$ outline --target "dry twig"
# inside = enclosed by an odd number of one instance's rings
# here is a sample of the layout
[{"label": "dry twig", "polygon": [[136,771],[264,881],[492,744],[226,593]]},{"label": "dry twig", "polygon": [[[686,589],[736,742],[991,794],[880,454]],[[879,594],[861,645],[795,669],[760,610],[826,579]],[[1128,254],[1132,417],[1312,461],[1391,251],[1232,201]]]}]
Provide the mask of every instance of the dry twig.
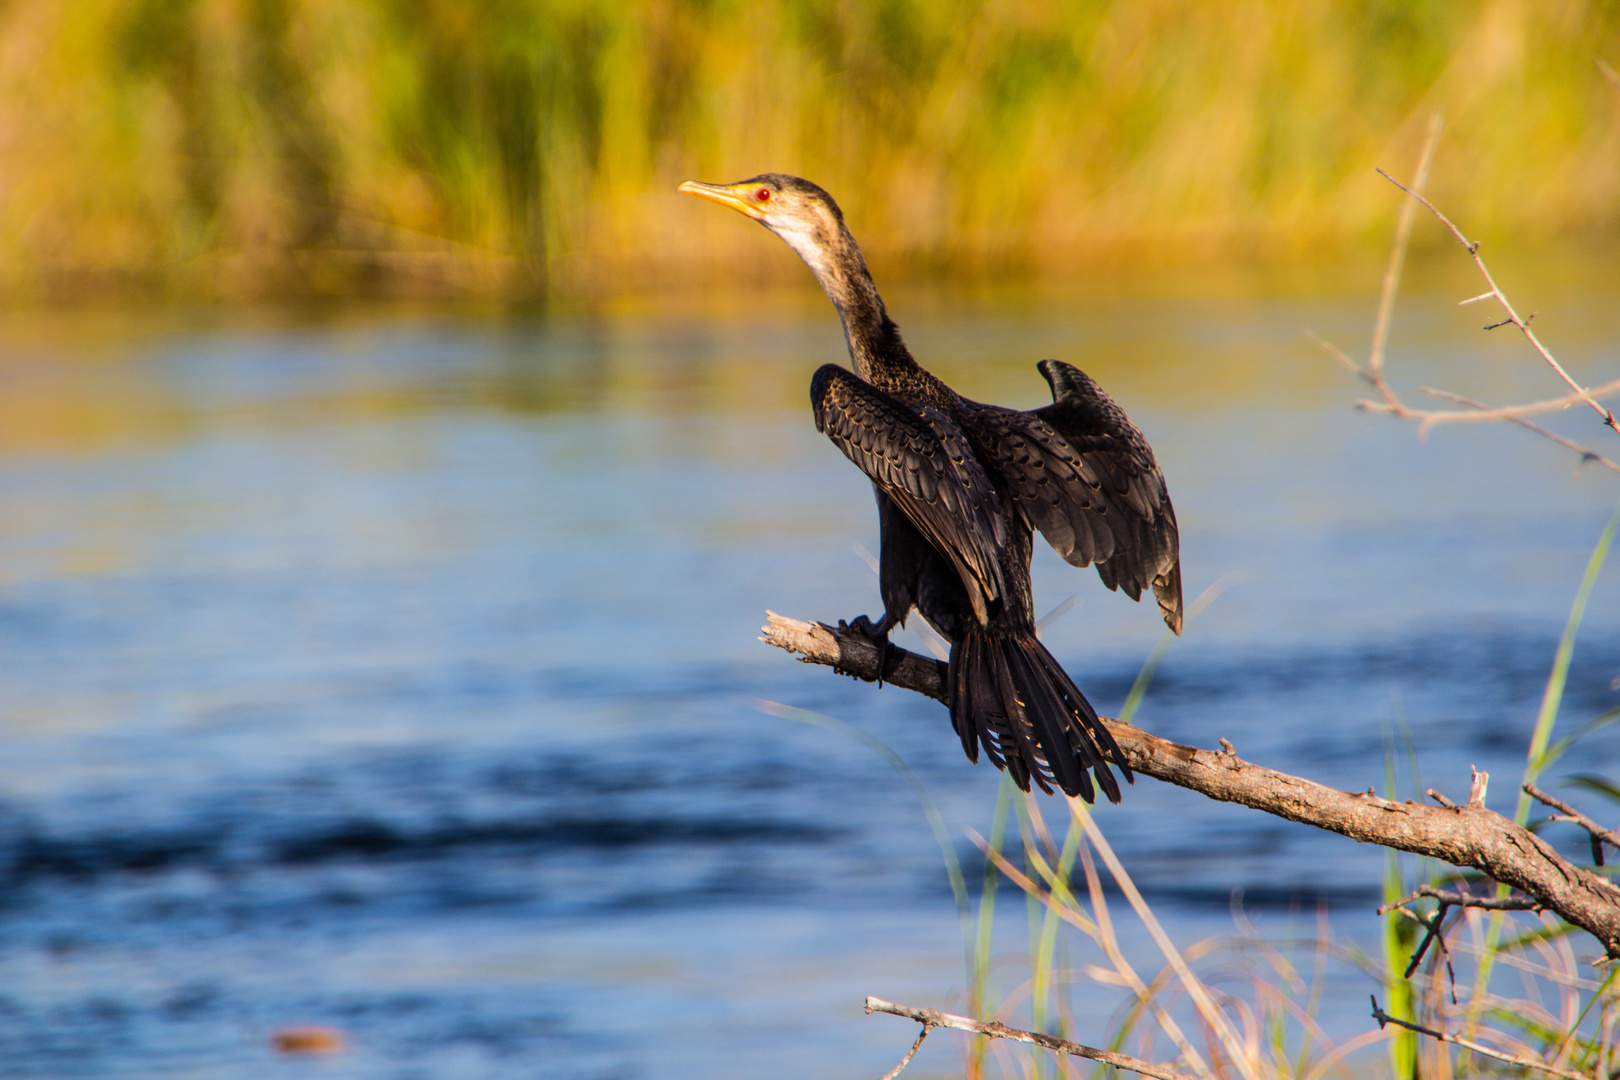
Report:
[{"label": "dry twig", "polygon": [[[1455,974],[1442,927],[1451,907],[1469,907],[1500,911],[1539,910],[1545,906],[1529,897],[1484,898],[1465,893],[1440,890],[1426,884],[1403,898],[1381,905],[1376,912],[1380,917],[1396,910],[1425,928],[1425,933],[1411,957],[1402,978],[1410,978],[1421,962],[1431,944],[1436,944],[1444,955],[1454,1003],[1456,1003]],[[1438,908],[1427,916],[1409,906],[1419,898],[1430,898],[1439,901]]]},{"label": "dry twig", "polygon": [[[1057,1053],[1094,1060],[1117,1068],[1162,1080],[1196,1080],[1192,1076],[1127,1055],[1101,1050],[1040,1033],[1009,1027],[998,1022],[986,1022],[929,1009],[899,1005],[870,996],[865,1001],[866,1013],[882,1012],[918,1021],[924,1025],[924,1035],[931,1027],[942,1027],[965,1031],[997,1039],[1006,1039],[1035,1045]],[[894,1072],[883,1080],[892,1080]]]},{"label": "dry twig", "polygon": [[[1535,899],[1543,907],[1598,937],[1611,957],[1620,958],[1620,887],[1562,858],[1547,842],[1481,804],[1445,807],[1387,801],[1372,793],[1348,793],[1248,762],[1233,753],[1197,749],[1168,741],[1130,725],[1102,718],[1133,770],[1220,801],[1233,802],[1362,841],[1435,858],[1459,867],[1472,868]],[[806,662],[827,665],[855,677],[875,682],[879,673],[879,650],[859,632],[769,614],[762,641],[798,655]],[[943,701],[947,700],[946,664],[895,647],[884,682]]]},{"label": "dry twig", "polygon": [[1578,1073],[1566,1070],[1535,1059],[1515,1056],[1502,1053],[1479,1043],[1418,1024],[1392,1017],[1383,1011],[1373,995],[1372,1000],[1372,1016],[1382,1028],[1385,1024],[1392,1024],[1433,1038],[1438,1041],[1463,1047],[1481,1055],[1519,1067],[1546,1073],[1572,1080],[1591,1080],[1591,1078]]},{"label": "dry twig", "polygon": [[1577,383],[1539,340],[1529,326],[1530,319],[1522,318],[1496,283],[1478,252],[1480,245],[1478,241],[1470,242],[1455,224],[1421,194],[1396,180],[1381,169],[1376,169],[1378,173],[1430,211],[1451,233],[1470,255],[1489,288],[1487,293],[1481,295],[1495,297],[1508,319],[1487,329],[1510,323],[1519,329],[1525,338],[1545,361],[1569,387],[1573,398],[1587,403],[1595,410],[1606,425],[1620,433],[1620,427],[1613,413],[1597,401],[1591,392]]},{"label": "dry twig", "polygon": [[1419,898],[1431,898],[1439,901],[1442,907],[1454,906],[1506,911],[1538,910],[1544,907],[1539,901],[1529,897],[1514,897],[1498,898],[1480,897],[1465,893],[1441,890],[1425,884],[1420,886],[1412,893],[1398,900],[1386,904],[1377,909],[1377,914],[1381,916],[1395,909],[1403,908]]},{"label": "dry twig", "polygon": [[[1446,391],[1423,387],[1426,393],[1483,411],[1472,414],[1434,414],[1466,418],[1499,419],[1515,424],[1542,436],[1580,455],[1580,464],[1595,463],[1620,474],[1620,464],[1524,418],[1524,416],[1543,411],[1552,411],[1541,406],[1565,407],[1576,399],[1571,397],[1533,405],[1494,410],[1483,403]],[[1620,380],[1597,388],[1593,392],[1597,397],[1620,391]]]},{"label": "dry twig", "polygon": [[1550,819],[1576,824],[1588,832],[1591,838],[1594,863],[1600,867],[1605,863],[1601,844],[1605,843],[1620,849],[1620,833],[1606,829],[1568,804],[1546,793],[1529,782],[1522,786],[1525,792],[1544,804],[1561,812]]},{"label": "dry twig", "polygon": [[[1479,242],[1472,242],[1422,194],[1440,127],[1438,115],[1432,122],[1411,187],[1401,184],[1379,168],[1378,173],[1412,198],[1402,202],[1388,266],[1383,279],[1371,346],[1365,367],[1314,333],[1309,335],[1346,368],[1373,387],[1381,400],[1357,401],[1357,408],[1417,421],[1420,440],[1436,425],[1507,420],[1545,437],[1581,455],[1581,463],[1594,462],[1620,475],[1619,463],[1529,421],[1524,417],[1560,411],[1580,402],[1591,405],[1611,428],[1616,426],[1614,414],[1596,399],[1620,392],[1620,379],[1589,390],[1577,384],[1528,326],[1535,314],[1521,318],[1478,255]],[[1463,305],[1495,299],[1508,317],[1485,328],[1514,324],[1572,391],[1560,398],[1496,408],[1446,391],[1423,387],[1424,393],[1470,407],[1472,411],[1416,409],[1403,401],[1384,376],[1384,352],[1417,205],[1427,208],[1466,249],[1490,288],[1486,292],[1459,302]]]}]

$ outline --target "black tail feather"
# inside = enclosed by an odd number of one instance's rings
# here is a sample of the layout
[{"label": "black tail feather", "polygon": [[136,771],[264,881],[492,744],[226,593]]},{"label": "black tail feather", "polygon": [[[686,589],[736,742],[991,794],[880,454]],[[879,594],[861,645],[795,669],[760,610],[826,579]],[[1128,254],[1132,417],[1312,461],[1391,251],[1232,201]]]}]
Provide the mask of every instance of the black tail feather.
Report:
[{"label": "black tail feather", "polygon": [[980,746],[995,767],[1006,769],[1021,789],[1028,792],[1032,781],[1049,794],[1054,784],[1066,794],[1092,802],[1095,796],[1092,778],[1111,802],[1120,802],[1120,789],[1108,763],[1119,766],[1128,783],[1135,780],[1120,748],[1078,688],[1033,633],[1009,637],[973,630],[953,644],[949,672],[952,721],[970,761],[977,761]]}]

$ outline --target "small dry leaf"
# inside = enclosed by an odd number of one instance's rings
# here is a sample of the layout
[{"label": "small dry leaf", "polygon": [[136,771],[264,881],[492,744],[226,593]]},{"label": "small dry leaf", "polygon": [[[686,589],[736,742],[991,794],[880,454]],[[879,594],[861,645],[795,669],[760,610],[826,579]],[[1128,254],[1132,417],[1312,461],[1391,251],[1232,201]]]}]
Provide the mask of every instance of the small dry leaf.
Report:
[{"label": "small dry leaf", "polygon": [[285,1054],[323,1055],[341,1053],[346,1047],[344,1033],[337,1028],[315,1025],[304,1025],[279,1029],[271,1035],[271,1045],[277,1052]]}]

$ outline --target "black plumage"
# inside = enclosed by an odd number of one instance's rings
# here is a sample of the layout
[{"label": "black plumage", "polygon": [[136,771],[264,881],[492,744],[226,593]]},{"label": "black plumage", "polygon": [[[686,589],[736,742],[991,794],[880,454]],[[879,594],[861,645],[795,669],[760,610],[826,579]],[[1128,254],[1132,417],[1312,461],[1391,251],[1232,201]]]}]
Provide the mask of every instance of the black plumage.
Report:
[{"label": "black plumage", "polygon": [[1084,372],[1051,359],[1037,365],[1052,389],[1053,404],[1026,412],[967,400],[915,362],[888,314],[834,200],[816,185],[795,177],[769,174],[731,185],[683,184],[681,189],[737,209],[779,234],[807,262],[839,311],[855,371],[828,363],[812,377],[811,398],[817,426],[872,480],[881,526],[880,586],[886,613],[875,625],[863,616],[854,623],[880,642],[916,608],[951,644],[949,686],[951,720],[971,761],[982,751],[1020,785],[1094,799],[1093,779],[1111,801],[1120,800],[1111,762],[1132,779],[1126,759],[1084,696],[1036,636],[1029,568],[1035,530],[1074,566],[1096,565],[1104,584],[1137,599],[1150,588],[1170,629],[1181,632],[1182,604],[1176,519],[1162,474],[1146,439],[1116,403]]}]

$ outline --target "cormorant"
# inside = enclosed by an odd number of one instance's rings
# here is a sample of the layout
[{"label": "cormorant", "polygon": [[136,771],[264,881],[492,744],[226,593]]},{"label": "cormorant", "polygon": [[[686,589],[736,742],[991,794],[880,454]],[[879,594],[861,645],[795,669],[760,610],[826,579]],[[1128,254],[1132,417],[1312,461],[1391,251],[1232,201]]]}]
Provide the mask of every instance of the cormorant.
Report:
[{"label": "cormorant", "polygon": [[979,748],[1027,792],[1031,783],[1093,801],[1092,773],[1110,802],[1121,797],[1109,761],[1133,780],[1123,754],[1084,696],[1036,636],[1029,568],[1034,528],[1075,567],[1095,563],[1104,584],[1137,599],[1150,586],[1168,626],[1179,635],[1183,616],[1176,519],[1162,474],[1147,440],[1116,403],[1084,372],[1053,359],[1036,365],[1051,387],[1053,404],[1028,412],[966,400],[914,361],[880,296],[833,197],[812,182],[784,174],[765,174],[730,185],[683,182],[679,190],[731,207],[771,229],[808,264],[841,316],[854,373],[830,363],[815,372],[810,392],[817,426],[873,481],[881,529],[880,587],[885,613],[875,625],[863,615],[853,623],[888,652],[888,632],[915,608],[951,643],[948,678],[951,719],[969,759],[977,762]]}]

